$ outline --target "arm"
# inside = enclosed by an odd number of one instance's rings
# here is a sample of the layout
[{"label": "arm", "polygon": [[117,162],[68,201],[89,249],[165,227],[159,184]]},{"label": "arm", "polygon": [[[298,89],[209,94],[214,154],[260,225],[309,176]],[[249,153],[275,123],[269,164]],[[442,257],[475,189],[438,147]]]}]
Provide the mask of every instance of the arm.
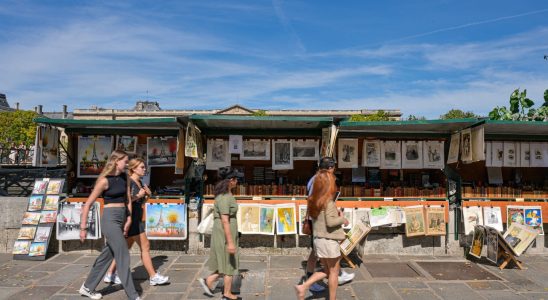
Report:
[{"label": "arm", "polygon": [[229,215],[225,214],[221,215],[221,220],[223,229],[227,243],[226,242],[227,252],[231,254],[235,254],[236,250],[232,237],[230,229],[230,223],[229,219],[230,219]]},{"label": "arm", "polygon": [[[132,221],[132,197],[130,189],[130,185],[128,181],[127,188],[128,201],[126,203],[127,214],[126,221],[123,228],[123,233],[126,238],[128,236],[128,232]],[[127,180],[132,180],[128,178]]]},{"label": "arm", "polygon": [[85,239],[87,234],[88,227],[87,229],[87,219],[90,207],[96,200],[108,187],[108,182],[106,178],[102,178],[97,181],[92,192],[86,201],[82,209],[80,220],[80,239],[82,243]]},{"label": "arm", "polygon": [[326,207],[326,212],[325,210],[326,216],[326,225],[329,227],[334,227],[339,226],[345,223],[346,221],[345,217],[340,216],[335,204],[333,201],[329,201]]}]

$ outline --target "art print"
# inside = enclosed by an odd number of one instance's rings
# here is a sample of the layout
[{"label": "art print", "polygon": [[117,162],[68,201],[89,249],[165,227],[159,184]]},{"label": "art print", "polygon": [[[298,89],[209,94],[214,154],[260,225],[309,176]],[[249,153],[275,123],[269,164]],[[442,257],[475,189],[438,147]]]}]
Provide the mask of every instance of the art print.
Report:
[{"label": "art print", "polygon": [[193,124],[189,122],[187,126],[186,132],[185,143],[185,156],[193,158],[198,158],[198,140],[199,136],[198,135],[197,130]]},{"label": "art print", "polygon": [[487,259],[495,264],[497,264],[498,252],[498,233],[497,229],[491,227],[485,226],[486,232],[486,237],[485,235],[486,243],[486,257]]},{"label": "art print", "polygon": [[272,142],[273,159],[272,160],[272,169],[275,170],[293,169],[293,162],[292,141],[288,140],[277,140]]},{"label": "art print", "polygon": [[440,206],[430,206],[426,208],[426,235],[431,236],[446,235],[446,225],[445,212],[445,208]]},{"label": "art print", "polygon": [[47,195],[45,200],[43,210],[53,210],[57,211],[58,207],[59,200],[60,196],[56,195]]},{"label": "art print", "polygon": [[338,139],[338,168],[358,168],[358,139]]},{"label": "art print", "polygon": [[401,169],[401,146],[400,141],[382,141],[381,144],[381,169]]},{"label": "art print", "polygon": [[402,143],[402,152],[403,156],[402,163],[402,168],[407,169],[421,169],[423,166],[423,148],[422,150],[423,145],[422,141],[406,141]]},{"label": "art print", "polygon": [[125,152],[129,154],[135,154],[137,150],[138,137],[136,136],[117,136],[116,147],[117,150],[120,150]]},{"label": "art print", "polygon": [[47,187],[46,194],[51,195],[57,195],[61,193],[63,188],[64,183],[64,179],[50,179]]},{"label": "art print", "polygon": [[255,234],[260,233],[260,213],[261,209],[259,205],[251,204],[239,204],[238,212],[240,215],[238,227],[240,232],[243,234]]},{"label": "art print", "polygon": [[504,146],[503,142],[491,142],[491,166],[494,167],[502,167],[504,163]]},{"label": "art print", "polygon": [[479,206],[467,206],[462,208],[463,212],[464,226],[464,233],[467,235],[473,233],[475,225],[484,225],[482,208]]},{"label": "art print", "polygon": [[380,140],[364,140],[363,142],[362,165],[368,167],[380,167],[381,157]]},{"label": "art print", "polygon": [[473,162],[472,144],[471,129],[465,129],[461,131],[461,160],[464,162]]},{"label": "art print", "polygon": [[215,139],[207,139],[207,145],[206,168],[208,170],[218,170],[219,168],[226,167],[231,165],[231,157],[229,151],[229,143],[227,140]]},{"label": "art print", "polygon": [[346,238],[340,244],[340,251],[345,255],[349,255],[350,253],[361,241],[370,231],[371,227],[368,226],[361,223],[359,223],[354,227],[346,234]]},{"label": "art print", "polygon": [[40,221],[40,223],[44,224],[47,223],[55,223],[56,221],[57,212],[56,210],[52,211],[47,211],[45,210],[41,212]]},{"label": "art print", "polygon": [[492,165],[492,146],[491,142],[487,141],[485,143],[485,163],[486,167],[491,167]]},{"label": "art print", "polygon": [[484,227],[480,225],[475,225],[473,231],[473,237],[472,244],[470,249],[469,254],[477,258],[481,258],[481,254],[483,247],[485,235],[485,229]]},{"label": "art print", "polygon": [[372,227],[376,227],[381,226],[390,225],[393,223],[389,209],[390,208],[384,207],[381,207],[372,209],[368,212],[369,214],[369,218],[370,224]]},{"label": "art print", "polygon": [[504,150],[503,165],[505,167],[516,167],[518,162],[517,158],[516,143],[512,142],[505,142],[507,141],[503,142],[503,152]]},{"label": "art print", "polygon": [[177,145],[177,137],[147,137],[147,164],[149,167],[160,166],[175,166],[176,159]]},{"label": "art print", "polygon": [[99,176],[103,169],[112,151],[113,145],[113,138],[110,136],[79,136],[78,141],[78,161],[77,176],[81,178],[94,178]]},{"label": "art print", "polygon": [[295,205],[291,204],[287,205],[276,205],[276,227],[278,235],[295,234],[297,233],[296,218]]},{"label": "art print", "polygon": [[423,141],[423,169],[444,169],[444,141]]},{"label": "art print", "polygon": [[472,152],[472,161],[481,161],[485,160],[485,150],[484,131],[484,127],[482,126],[477,126],[479,127],[472,128],[471,131],[471,138],[472,146],[471,144]]},{"label": "art print", "polygon": [[530,167],[531,165],[531,159],[530,144],[526,142],[521,142],[520,145],[520,156],[519,154],[520,162],[520,167]]},{"label": "art print", "polygon": [[484,225],[495,229],[502,233],[503,230],[503,226],[501,208],[499,207],[494,207],[485,206],[483,209],[484,221]]},{"label": "art print", "polygon": [[344,225],[344,223],[342,227],[344,229],[351,229],[353,224],[353,208],[343,208],[343,214],[344,218],[348,221],[348,225]]},{"label": "art print", "polygon": [[55,128],[51,127],[40,127],[41,135],[40,133],[41,138],[40,143],[42,144],[38,147],[41,149],[40,162],[40,166],[57,166],[59,162],[59,130]]},{"label": "art print", "polygon": [[30,211],[38,211],[42,209],[43,198],[45,198],[41,195],[34,195],[29,197],[28,207],[27,210]]},{"label": "art print", "polygon": [[531,163],[531,167],[548,167],[548,143],[542,143],[536,142],[538,143],[530,143]]},{"label": "art print", "polygon": [[303,232],[303,226],[304,226],[307,214],[307,205],[299,205],[299,234],[301,235],[305,235]]},{"label": "art print", "polygon": [[[59,212],[56,218],[56,235],[58,240],[80,240],[80,219],[83,203],[81,202],[63,202],[59,204]],[[100,239],[99,216],[99,203],[94,203],[90,208],[88,214],[86,227],[88,227],[86,239]],[[43,217],[44,221],[50,221],[50,216],[47,214],[53,214],[55,211],[43,212]]]},{"label": "art print", "polygon": [[12,254],[17,255],[26,255],[28,254],[30,249],[31,241],[15,241],[14,246],[12,252]]},{"label": "art print", "polygon": [[450,146],[447,160],[447,164],[455,163],[458,162],[459,158],[460,142],[460,133],[456,133],[451,135]]},{"label": "art print", "polygon": [[320,151],[321,157],[323,157],[327,156],[329,146],[330,138],[330,129],[328,128],[322,128],[321,147]]},{"label": "art print", "polygon": [[23,216],[22,224],[25,225],[37,225],[39,222],[41,213],[39,212],[25,212]]},{"label": "art print", "polygon": [[36,232],[35,235],[34,242],[47,242],[49,238],[51,231],[51,227],[38,227]]},{"label": "art print", "polygon": [[426,234],[425,218],[423,206],[409,206],[404,208],[405,216],[406,220],[406,224],[405,228],[407,237],[421,236]]},{"label": "art print", "polygon": [[536,238],[539,232],[535,229],[525,225],[516,223],[512,223],[509,227],[507,231],[503,236],[507,244],[511,246],[511,250],[518,256],[522,254],[531,244]]},{"label": "art print", "polygon": [[525,224],[525,212],[523,207],[519,206],[507,206],[507,225],[508,229],[513,223],[521,224],[521,225]]},{"label": "art print", "polygon": [[136,153],[132,155],[129,155],[130,158],[143,158],[143,159],[147,158],[147,144],[138,144],[136,147]]},{"label": "art print", "polygon": [[227,151],[231,154],[241,154],[243,150],[243,139],[242,135],[229,135],[229,151]]},{"label": "art print", "polygon": [[370,208],[358,208],[353,210],[352,222],[353,220],[352,226],[356,226],[356,223],[360,222],[365,225],[370,226],[369,214]]},{"label": "art print", "polygon": [[240,157],[241,160],[270,160],[270,140],[260,140],[257,139],[253,140],[243,140],[243,151]]},{"label": "art print", "polygon": [[37,195],[45,194],[47,189],[48,181],[49,180],[36,180],[34,184],[34,188],[33,189],[32,194]]},{"label": "art print", "polygon": [[533,228],[540,234],[538,235],[544,235],[543,226],[542,212],[542,208],[539,206],[535,207],[524,207],[525,223],[525,225],[531,226]]},{"label": "art print", "polygon": [[293,160],[310,160],[319,161],[319,140],[293,140],[292,146],[293,148]]},{"label": "art print", "polygon": [[21,226],[17,239],[20,240],[33,240],[36,232],[36,226],[28,227],[23,226],[22,228]]},{"label": "art print", "polygon": [[274,235],[275,223],[275,208],[272,206],[268,206],[262,205],[260,209],[260,234],[273,235]]},{"label": "art print", "polygon": [[145,207],[146,211],[146,222],[145,231],[148,239],[157,240],[185,240],[187,237],[187,213],[186,204],[179,204],[171,203],[165,204],[147,203]]},{"label": "art print", "polygon": [[28,256],[45,256],[46,254],[46,249],[47,247],[45,242],[38,242],[34,243],[31,243],[30,249],[29,252]]}]

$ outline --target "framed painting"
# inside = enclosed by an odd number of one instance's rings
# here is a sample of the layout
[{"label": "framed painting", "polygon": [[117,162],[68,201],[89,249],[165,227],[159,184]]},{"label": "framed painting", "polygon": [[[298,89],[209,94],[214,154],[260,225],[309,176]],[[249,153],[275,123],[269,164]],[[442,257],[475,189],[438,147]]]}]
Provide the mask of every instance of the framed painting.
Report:
[{"label": "framed painting", "polygon": [[149,167],[162,166],[175,166],[177,147],[177,137],[147,137],[147,164]]},{"label": "framed painting", "polygon": [[362,166],[369,167],[380,167],[381,155],[380,140],[363,140],[362,157]]},{"label": "framed painting", "polygon": [[338,139],[338,163],[337,168],[357,168],[359,164],[358,163],[358,139]]},{"label": "framed painting", "polygon": [[116,149],[124,151],[129,154],[136,154],[137,149],[138,137],[136,136],[119,136],[121,135],[117,136],[116,145]]},{"label": "framed painting", "polygon": [[423,169],[444,169],[444,141],[423,141]]},{"label": "framed painting", "polygon": [[404,207],[405,217],[406,215],[406,224],[405,229],[407,237],[424,236],[426,233],[424,207],[421,205],[418,206],[410,206]]},{"label": "framed painting", "polygon": [[[62,202],[59,206],[59,213],[57,214],[56,231],[57,240],[79,240],[80,217],[82,209],[83,202]],[[88,230],[86,239],[98,239],[101,237],[101,233],[99,223],[99,203],[95,202],[90,208],[88,213],[87,224]],[[46,214],[41,217],[45,219],[44,223],[49,222],[49,218]],[[55,213],[55,211],[48,212],[44,210],[43,214]]]},{"label": "framed painting", "polygon": [[402,169],[422,169],[423,165],[423,145],[422,141],[404,141],[402,144]]},{"label": "framed painting", "polygon": [[46,252],[47,246],[45,242],[32,242],[30,248],[28,256],[45,256],[46,254]]},{"label": "framed painting", "polygon": [[381,169],[401,169],[401,141],[381,141]]},{"label": "framed painting", "polygon": [[226,167],[231,165],[231,156],[229,152],[229,143],[227,140],[215,139],[208,139],[207,141],[206,170],[218,170],[219,168]]},{"label": "framed painting", "polygon": [[170,203],[165,204],[161,203],[147,203],[145,207],[147,220],[145,227],[145,231],[148,238],[152,240],[187,240],[187,208],[186,204]]},{"label": "framed painting", "polygon": [[242,153],[240,157],[241,160],[270,160],[270,140],[250,139],[252,140],[244,140],[242,148],[243,148]]},{"label": "framed painting", "polygon": [[274,235],[275,224],[276,214],[276,209],[274,206],[268,205],[261,205],[260,208],[260,226],[259,233],[265,235]]},{"label": "framed painting", "polygon": [[292,140],[276,140],[272,142],[273,159],[272,160],[272,170],[282,170],[293,169],[293,155]]},{"label": "framed painting", "polygon": [[229,135],[229,153],[232,154],[240,154],[242,153],[243,143],[243,139],[242,135]]},{"label": "framed painting", "polygon": [[293,160],[308,160],[319,161],[319,140],[314,140],[309,139],[305,140],[292,140],[293,154]]},{"label": "framed painting", "polygon": [[293,234],[297,234],[296,217],[295,204],[282,204],[280,205],[276,205],[276,224],[277,234],[280,235]]},{"label": "framed painting", "polygon": [[97,178],[102,171],[112,151],[113,145],[113,138],[110,136],[78,136],[78,159],[77,176],[81,178]]}]

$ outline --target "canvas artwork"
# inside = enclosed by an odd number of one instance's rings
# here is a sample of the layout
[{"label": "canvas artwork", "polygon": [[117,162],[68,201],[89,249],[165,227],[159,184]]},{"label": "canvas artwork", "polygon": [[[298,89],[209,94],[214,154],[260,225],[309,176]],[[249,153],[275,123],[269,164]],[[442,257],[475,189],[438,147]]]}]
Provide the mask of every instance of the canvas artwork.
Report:
[{"label": "canvas artwork", "polygon": [[401,169],[401,146],[400,141],[381,141],[381,164],[380,169]]},{"label": "canvas artwork", "polygon": [[272,170],[280,170],[293,169],[293,156],[292,141],[288,140],[277,140],[272,142],[273,159],[272,160]]},{"label": "canvas artwork", "polygon": [[521,224],[516,223],[512,223],[506,232],[503,237],[508,244],[512,247],[511,249],[515,254],[517,256],[521,255],[531,244],[536,238],[538,234],[538,231],[528,226]]},{"label": "canvas artwork", "polygon": [[250,140],[243,140],[243,151],[240,157],[241,160],[270,160],[270,140],[263,140],[254,139]]},{"label": "canvas artwork", "polygon": [[504,146],[503,142],[493,142],[495,141],[491,142],[491,166],[494,167],[502,167],[504,162]]},{"label": "canvas artwork", "polygon": [[47,247],[45,242],[38,242],[34,243],[31,243],[31,244],[28,256],[45,256]]},{"label": "canvas artwork", "polygon": [[358,167],[358,139],[338,139],[338,163],[337,168],[354,168]]},{"label": "canvas artwork", "polygon": [[215,139],[208,139],[207,141],[206,170],[218,170],[219,168],[226,167],[231,165],[231,156],[229,152],[229,143],[227,140]]},{"label": "canvas artwork", "polygon": [[465,129],[461,131],[461,160],[464,162],[473,162],[472,144],[471,129]]},{"label": "canvas artwork", "polygon": [[77,167],[78,177],[85,178],[91,178],[98,177],[105,165],[112,151],[113,145],[112,136],[79,136],[78,141],[78,169]]},{"label": "canvas artwork", "polygon": [[59,132],[56,128],[50,127],[40,127],[41,133],[41,144],[39,147],[41,150],[40,162],[40,166],[57,166],[59,162]]},{"label": "canvas artwork", "polygon": [[370,226],[369,214],[370,208],[358,208],[353,210],[352,222],[353,220],[352,226],[355,226],[356,223],[360,222],[365,225]]},{"label": "canvas artwork", "polygon": [[447,164],[454,163],[458,162],[459,158],[460,142],[460,133],[456,133],[451,135],[450,146],[448,154],[447,163]]},{"label": "canvas artwork", "polygon": [[256,234],[260,232],[260,211],[261,209],[259,205],[251,204],[240,204],[239,207],[238,212],[240,215],[238,227],[239,231],[243,234]]},{"label": "canvas artwork", "polygon": [[484,225],[495,229],[501,232],[503,231],[503,227],[502,216],[501,208],[496,206],[494,207],[485,206],[483,209],[484,221]]},{"label": "canvas artwork", "polygon": [[34,184],[34,187],[32,193],[34,195],[38,195],[45,194],[47,189],[48,181],[46,180],[36,180]]},{"label": "canvas artwork", "polygon": [[28,207],[27,210],[30,211],[37,211],[42,209],[43,197],[42,195],[34,195],[29,197]]},{"label": "canvas artwork", "polygon": [[479,225],[484,225],[482,208],[479,206],[467,206],[462,208],[463,212],[464,226],[464,233],[467,235],[473,233],[474,229],[474,226]]},{"label": "canvas artwork", "polygon": [[422,205],[420,206],[412,206],[404,207],[405,216],[406,220],[406,224],[405,228],[407,237],[421,236],[426,234],[424,209]]},{"label": "canvas artwork", "polygon": [[485,163],[486,167],[491,167],[492,165],[492,146],[490,141],[486,141],[485,144]]},{"label": "canvas artwork", "polygon": [[520,157],[520,162],[519,166],[522,167],[529,167],[531,166],[530,162],[531,162],[530,144],[526,142],[521,142],[520,145],[520,154],[519,159]]},{"label": "canvas artwork", "polygon": [[307,205],[299,205],[299,233],[300,235],[304,235],[303,230],[303,226],[307,212]]},{"label": "canvas artwork", "polygon": [[548,143],[543,143],[537,142],[535,143],[530,143],[531,163],[531,167],[548,167]]},{"label": "canvas artwork", "polygon": [[344,223],[342,227],[344,229],[351,229],[353,224],[353,208],[343,208],[343,215],[346,220],[348,220],[349,224],[348,225],[344,225]]},{"label": "canvas artwork", "polygon": [[117,136],[116,147],[117,150],[121,150],[129,154],[135,154],[137,150],[138,137],[136,136]]},{"label": "canvas artwork", "polygon": [[[79,232],[80,224],[80,217],[83,204],[82,202],[62,202],[59,206],[59,213],[57,214],[56,231],[57,240],[79,240],[80,238]],[[98,239],[101,237],[99,225],[99,203],[95,203],[90,208],[87,219],[87,224],[88,230],[86,239]],[[47,221],[49,221],[49,216],[44,216],[44,214],[50,214],[55,213],[55,211],[49,212],[43,211],[43,218]]]},{"label": "canvas artwork", "polygon": [[21,227],[17,239],[20,240],[33,240],[36,232],[36,226],[31,226],[33,227]]},{"label": "canvas artwork", "polygon": [[56,222],[57,212],[56,210],[52,211],[47,211],[45,210],[41,212],[40,221],[38,221],[42,224],[49,223],[54,223]]},{"label": "canvas artwork", "polygon": [[508,142],[507,141],[503,142],[503,150],[504,154],[503,161],[503,166],[506,167],[516,167],[518,162],[517,155],[516,147],[516,143],[512,142]]},{"label": "canvas artwork", "polygon": [[243,139],[242,135],[229,135],[229,151],[227,151],[231,154],[241,154],[243,150]]},{"label": "canvas artwork", "polygon": [[60,196],[56,195],[47,195],[45,200],[43,210],[55,210],[55,212],[58,208],[58,204]]},{"label": "canvas artwork", "polygon": [[426,208],[426,235],[431,236],[442,235],[446,235],[446,230],[445,211],[444,207],[438,206],[430,206]]},{"label": "canvas artwork", "polygon": [[486,241],[486,257],[487,259],[495,264],[497,264],[498,252],[498,233],[497,229],[490,227],[486,226],[485,229],[486,233],[485,237]]},{"label": "canvas artwork", "polygon": [[15,241],[14,246],[12,252],[12,254],[17,255],[25,255],[29,254],[30,247],[31,243],[31,241]]},{"label": "canvas artwork", "polygon": [[276,211],[274,206],[266,205],[262,205],[260,209],[260,234],[273,235],[274,235],[275,223],[275,211]]},{"label": "canvas artwork", "polygon": [[137,144],[136,149],[136,153],[132,155],[129,155],[130,158],[137,158],[135,157],[146,159],[147,157],[147,144]]},{"label": "canvas artwork", "polygon": [[276,223],[277,233],[278,235],[293,234],[297,234],[296,218],[295,205],[291,204],[287,205],[286,204],[276,205],[276,219],[277,217]]},{"label": "canvas artwork", "polygon": [[171,203],[165,204],[147,203],[145,207],[146,211],[146,222],[145,231],[148,239],[159,240],[185,240],[187,237],[187,209],[186,204],[179,204]]},{"label": "canvas artwork", "polygon": [[485,149],[484,132],[484,128],[483,126],[479,126],[471,129],[472,155],[472,161],[481,161],[485,160]]},{"label": "canvas artwork", "polygon": [[537,230],[538,234],[540,235],[544,235],[543,226],[542,211],[542,207],[538,206],[533,207],[531,206],[526,206],[528,207],[524,207],[525,223],[525,225],[528,225]]},{"label": "canvas artwork", "polygon": [[423,145],[422,141],[404,141],[402,144],[402,169],[421,169],[423,166]]},{"label": "canvas artwork", "polygon": [[51,228],[49,227],[40,227],[40,225],[37,229],[34,240],[34,242],[47,242],[49,238],[51,230]]},{"label": "canvas artwork", "polygon": [[380,167],[381,155],[381,151],[380,147],[381,143],[380,140],[363,140],[362,157],[362,166],[371,167]]},{"label": "canvas artwork", "polygon": [[521,224],[521,225],[525,224],[525,214],[524,207],[518,206],[507,206],[507,228],[508,228],[514,223]]},{"label": "canvas artwork", "polygon": [[39,222],[41,213],[39,212],[25,212],[23,216],[22,224],[25,225],[37,225]]},{"label": "canvas artwork", "polygon": [[293,160],[310,160],[319,161],[319,140],[293,140],[292,146],[293,148]]},{"label": "canvas artwork", "polygon": [[63,188],[64,182],[66,180],[62,179],[50,179],[47,187],[46,194],[51,195],[57,195],[61,193]]},{"label": "canvas artwork", "polygon": [[194,125],[190,122],[189,122],[186,129],[185,144],[185,156],[193,158],[198,158],[198,139],[199,137],[196,129]]},{"label": "canvas artwork", "polygon": [[471,255],[478,258],[481,258],[481,254],[483,247],[485,235],[485,229],[484,227],[480,225],[475,225],[473,231],[473,238],[471,247],[469,253]]},{"label": "canvas artwork", "polygon": [[177,137],[147,137],[147,164],[149,167],[160,166],[175,166],[177,147]]},{"label": "canvas artwork", "polygon": [[445,161],[444,156],[444,141],[423,141],[423,169],[443,169]]}]

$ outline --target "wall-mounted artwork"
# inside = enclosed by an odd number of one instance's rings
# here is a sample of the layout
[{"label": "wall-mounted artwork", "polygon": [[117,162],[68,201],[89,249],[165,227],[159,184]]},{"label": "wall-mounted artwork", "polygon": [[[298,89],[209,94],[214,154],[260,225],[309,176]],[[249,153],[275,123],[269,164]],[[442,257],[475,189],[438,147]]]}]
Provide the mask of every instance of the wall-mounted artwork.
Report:
[{"label": "wall-mounted artwork", "polygon": [[276,206],[276,227],[278,235],[293,234],[297,233],[295,205],[291,204],[282,204]]},{"label": "wall-mounted artwork", "polygon": [[96,178],[102,171],[112,151],[113,145],[113,138],[110,136],[79,136],[78,141],[78,161],[77,176],[83,178]]},{"label": "wall-mounted artwork", "polygon": [[485,226],[493,228],[501,232],[503,231],[503,227],[502,216],[501,208],[497,206],[489,207],[490,206],[487,206],[483,207],[483,218],[484,224]]},{"label": "wall-mounted artwork", "polygon": [[147,203],[145,207],[146,211],[146,225],[145,231],[148,238],[155,240],[185,240],[187,237],[187,213],[186,204],[179,204],[171,203],[165,204]]},{"label": "wall-mounted artwork", "polygon": [[516,167],[518,162],[517,151],[515,142],[510,142],[507,141],[503,142],[503,150],[504,154],[503,159],[503,166],[506,167]]},{"label": "wall-mounted artwork", "polygon": [[548,167],[548,143],[544,143],[536,142],[534,143],[530,143],[531,163],[531,167]]},{"label": "wall-mounted artwork", "polygon": [[362,166],[371,167],[380,167],[381,155],[380,140],[363,140]]},{"label": "wall-mounted artwork", "polygon": [[242,135],[229,135],[229,153],[232,154],[241,154],[243,150],[243,139]]},{"label": "wall-mounted artwork", "polygon": [[540,206],[536,206],[534,207],[524,207],[525,223],[525,225],[527,225],[533,228],[538,231],[539,235],[544,235],[543,226],[542,211],[542,207]]},{"label": "wall-mounted artwork", "polygon": [[55,128],[51,127],[40,127],[41,145],[37,148],[40,148],[41,152],[40,159],[40,166],[57,166],[59,162],[59,130]]},{"label": "wall-mounted artwork", "polygon": [[473,162],[472,143],[471,129],[468,128],[461,131],[461,139],[460,143],[461,147],[461,160],[464,162]]},{"label": "wall-mounted artwork", "polygon": [[43,198],[45,198],[41,195],[33,195],[29,197],[29,200],[27,210],[30,211],[38,211],[42,209]]},{"label": "wall-mounted artwork", "polygon": [[467,206],[462,208],[463,212],[464,226],[464,233],[467,234],[472,234],[474,231],[474,226],[478,225],[482,225],[482,227],[484,223],[483,220],[483,215],[482,208],[479,206]]},{"label": "wall-mounted artwork", "polygon": [[423,145],[422,141],[403,141],[402,144],[402,169],[422,169],[423,165]]},{"label": "wall-mounted artwork", "polygon": [[46,194],[51,195],[57,195],[61,193],[63,188],[64,182],[66,180],[62,179],[50,179],[47,187]]},{"label": "wall-mounted artwork", "polygon": [[531,159],[530,144],[526,142],[521,142],[520,145],[520,156],[519,154],[520,162],[520,167],[530,167],[531,165]]},{"label": "wall-mounted artwork", "polygon": [[401,146],[400,141],[381,141],[381,169],[401,169]]},{"label": "wall-mounted artwork", "polygon": [[423,141],[423,169],[444,169],[444,141]]},{"label": "wall-mounted artwork", "polygon": [[460,146],[460,133],[456,133],[451,135],[450,146],[448,154],[447,163],[449,164],[458,162],[459,158]]},{"label": "wall-mounted artwork", "polygon": [[293,140],[292,144],[293,150],[293,160],[310,160],[319,161],[319,140],[314,140],[308,139],[310,140]]},{"label": "wall-mounted artwork", "polygon": [[412,206],[404,207],[405,214],[406,218],[406,224],[405,228],[407,237],[411,237],[425,235],[426,233],[425,218],[423,205],[419,206]]},{"label": "wall-mounted artwork", "polygon": [[250,140],[243,140],[243,151],[240,157],[241,160],[270,160],[270,140],[263,140],[254,139]]},{"label": "wall-mounted artwork", "polygon": [[238,227],[239,231],[243,234],[256,234],[260,233],[260,213],[261,209],[259,205],[255,204],[240,204],[238,210],[239,217],[238,220]]},{"label": "wall-mounted artwork", "polygon": [[520,206],[507,206],[507,229],[513,223],[517,223],[522,225],[525,224],[525,212],[524,207]]},{"label": "wall-mounted artwork", "polygon": [[264,205],[262,205],[260,209],[260,234],[273,235],[274,235],[275,223],[275,210],[276,210],[274,206]]},{"label": "wall-mounted artwork", "polygon": [[426,221],[426,235],[431,236],[446,235],[446,231],[445,208],[440,206],[430,206],[426,208],[426,213],[425,211]]},{"label": "wall-mounted artwork", "polygon": [[276,140],[272,142],[273,159],[272,160],[272,170],[280,170],[293,169],[293,157],[292,140]]},{"label": "wall-mounted artwork", "polygon": [[198,145],[199,141],[198,140],[200,137],[196,128],[191,122],[189,122],[186,129],[185,144],[185,156],[188,157],[194,158],[198,158]]},{"label": "wall-mounted artwork", "polygon": [[231,156],[229,152],[229,143],[227,140],[215,139],[208,139],[207,141],[206,170],[218,170],[219,168],[226,167],[231,165]]},{"label": "wall-mounted artwork", "polygon": [[[57,240],[79,240],[80,238],[79,232],[80,224],[80,219],[83,203],[81,202],[62,202],[59,206],[59,213],[57,214],[56,231]],[[95,202],[90,208],[87,219],[87,227],[88,229],[86,239],[98,239],[101,237],[101,233],[99,223],[99,203]],[[44,211],[42,214],[55,213],[55,211],[50,212]],[[49,217],[43,215],[43,218],[48,221]]]},{"label": "wall-mounted artwork", "polygon": [[126,153],[131,154],[135,154],[137,149],[138,137],[136,136],[117,136],[116,147],[117,150],[125,151]]},{"label": "wall-mounted artwork", "polygon": [[358,139],[338,139],[338,163],[337,168],[358,168]]},{"label": "wall-mounted artwork", "polygon": [[177,137],[147,137],[147,164],[149,167],[160,166],[175,166],[177,147]]},{"label": "wall-mounted artwork", "polygon": [[495,141],[491,142],[491,166],[494,167],[502,167],[504,162],[504,146],[503,142],[493,142]]}]

